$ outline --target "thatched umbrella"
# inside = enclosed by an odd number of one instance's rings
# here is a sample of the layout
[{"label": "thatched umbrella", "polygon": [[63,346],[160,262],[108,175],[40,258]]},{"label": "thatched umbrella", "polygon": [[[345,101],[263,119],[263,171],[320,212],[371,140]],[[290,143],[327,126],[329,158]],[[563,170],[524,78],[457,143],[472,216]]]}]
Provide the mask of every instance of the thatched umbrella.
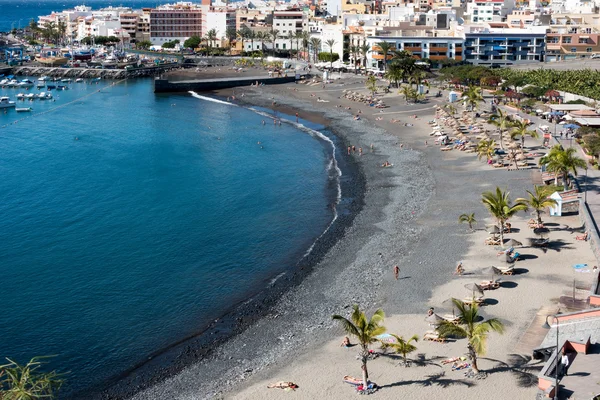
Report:
[{"label": "thatched umbrella", "polygon": [[475,294],[476,292],[482,295],[484,294],[484,291],[482,287],[476,283],[465,284],[465,288],[472,292],[473,297],[475,297]]},{"label": "thatched umbrella", "polygon": [[445,319],[434,313],[433,314],[425,318],[426,319],[424,320],[432,325],[439,325]]},{"label": "thatched umbrella", "polygon": [[485,269],[483,272],[483,273],[487,275],[491,275],[493,277],[490,279],[493,283],[494,279],[495,274],[496,275],[500,275],[502,271],[494,266],[490,266],[490,267]]}]

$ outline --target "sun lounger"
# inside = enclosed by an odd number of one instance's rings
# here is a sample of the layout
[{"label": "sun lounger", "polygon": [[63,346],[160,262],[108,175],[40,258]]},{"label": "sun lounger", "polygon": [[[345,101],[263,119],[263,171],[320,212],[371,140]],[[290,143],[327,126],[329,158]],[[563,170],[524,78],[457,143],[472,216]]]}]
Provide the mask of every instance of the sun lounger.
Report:
[{"label": "sun lounger", "polygon": [[495,281],[484,281],[479,284],[484,290],[491,290],[499,288],[500,286],[499,282]]},{"label": "sun lounger", "polygon": [[481,305],[484,301],[483,297],[475,298],[470,297],[472,298],[467,297],[462,300],[462,302],[468,305],[477,304],[477,305]]},{"label": "sun lounger", "polygon": [[427,331],[423,337],[423,340],[432,341],[442,343],[443,343],[447,340],[445,338],[439,335],[439,333],[435,332]]},{"label": "sun lounger", "polygon": [[502,275],[513,275],[514,270],[514,266],[510,266],[510,267],[504,269],[500,269]]}]

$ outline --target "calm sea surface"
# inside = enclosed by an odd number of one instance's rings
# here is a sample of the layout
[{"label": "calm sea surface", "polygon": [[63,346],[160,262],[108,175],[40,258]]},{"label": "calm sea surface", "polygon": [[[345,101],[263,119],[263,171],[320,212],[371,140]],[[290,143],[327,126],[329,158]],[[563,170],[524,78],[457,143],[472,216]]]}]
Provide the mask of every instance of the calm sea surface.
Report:
[{"label": "calm sea surface", "polygon": [[[150,79],[115,84],[70,83],[71,90],[54,92],[56,100],[19,104],[33,107],[35,113],[0,112],[0,305],[0,356],[26,362],[31,356],[56,354],[51,366],[68,372],[69,389],[79,389],[94,384],[145,359],[147,355],[201,329],[209,321],[266,284],[269,279],[294,265],[332,221],[330,177],[332,144],[289,126],[262,125],[263,116],[242,108],[206,101],[187,95],[153,95]],[[20,89],[0,89],[0,95],[15,98]]]},{"label": "calm sea surface", "polygon": [[49,15],[54,11],[59,12],[66,9],[71,9],[78,5],[82,5],[90,6],[94,10],[105,7],[114,6],[118,6],[131,7],[135,9],[140,9],[144,7],[156,7],[157,5],[176,2],[177,1],[157,0],[153,1],[145,0],[85,0],[46,0],[42,1],[34,0],[0,0],[0,32],[27,26],[32,18],[36,19],[41,15]]}]

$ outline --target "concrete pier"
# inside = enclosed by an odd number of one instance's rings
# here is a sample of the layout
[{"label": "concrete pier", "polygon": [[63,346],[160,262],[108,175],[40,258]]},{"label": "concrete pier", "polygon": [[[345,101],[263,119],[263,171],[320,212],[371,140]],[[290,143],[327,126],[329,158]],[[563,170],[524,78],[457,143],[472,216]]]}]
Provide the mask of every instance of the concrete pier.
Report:
[{"label": "concrete pier", "polygon": [[258,82],[258,84],[270,85],[294,82],[296,78],[295,76],[279,77],[275,77],[271,78],[262,76],[257,76],[253,77],[241,77],[223,78],[207,79],[176,81],[170,81],[167,79],[156,78],[154,82],[154,93],[200,91],[207,91],[231,88],[243,86],[249,86]]},{"label": "concrete pier", "polygon": [[13,67],[12,71],[15,75],[32,76],[66,77],[73,78],[95,78],[118,79],[122,79],[149,76],[153,76],[180,67],[180,63],[169,63],[155,66],[130,68],[126,69],[72,68],[51,67],[37,66],[30,65],[26,66]]}]

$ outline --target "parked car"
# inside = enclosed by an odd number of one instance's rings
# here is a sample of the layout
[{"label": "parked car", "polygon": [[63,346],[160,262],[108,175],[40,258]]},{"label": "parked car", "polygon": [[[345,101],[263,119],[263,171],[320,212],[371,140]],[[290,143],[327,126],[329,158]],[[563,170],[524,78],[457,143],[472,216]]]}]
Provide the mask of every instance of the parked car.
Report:
[{"label": "parked car", "polygon": [[599,53],[595,53],[591,55],[591,59],[595,59],[600,58],[600,54]]}]

